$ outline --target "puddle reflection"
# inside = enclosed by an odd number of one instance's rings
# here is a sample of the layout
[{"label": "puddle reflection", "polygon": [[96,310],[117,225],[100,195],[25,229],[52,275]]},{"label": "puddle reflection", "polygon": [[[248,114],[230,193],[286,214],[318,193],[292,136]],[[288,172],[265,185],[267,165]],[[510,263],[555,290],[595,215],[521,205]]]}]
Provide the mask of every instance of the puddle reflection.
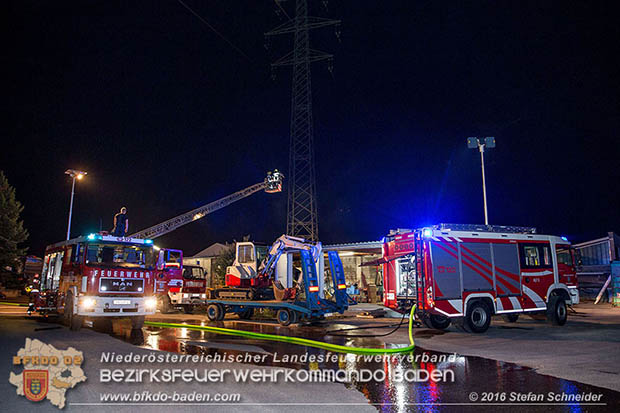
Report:
[{"label": "puddle reflection", "polygon": [[[363,369],[371,371],[382,370],[386,378],[380,381],[352,382],[344,385],[349,388],[354,388],[363,393],[370,402],[380,404],[377,409],[387,412],[405,412],[413,410],[411,403],[418,404],[417,409],[431,412],[445,410],[447,406],[431,405],[435,403],[457,403],[468,402],[470,392],[510,393],[517,391],[521,393],[533,392],[545,395],[549,392],[575,394],[587,392],[602,393],[604,402],[611,406],[620,403],[620,393],[539,374],[533,370],[508,363],[476,357],[453,356],[417,348],[408,357],[404,355],[377,359],[373,356],[348,354],[333,358],[324,356],[329,352],[325,350],[279,342],[256,340],[182,328],[175,329],[146,327],[142,330],[134,331],[126,327],[115,328],[114,334],[128,342],[146,348],[193,355],[244,355],[248,353],[271,353],[263,361],[255,365],[275,366],[299,369],[344,370],[348,372],[358,372]],[[189,324],[208,325],[262,333],[310,338],[331,343],[355,347],[385,348],[390,346],[374,338],[354,338],[323,336],[327,328],[310,326],[284,327],[274,324],[260,324],[230,321],[211,323],[197,319],[185,321]],[[420,382],[396,381],[395,377],[411,374],[411,370],[420,370],[420,377],[433,374],[452,372],[455,381],[437,382],[431,380]],[[282,361],[284,355],[300,357],[306,353],[328,359],[319,362]],[[582,412],[582,407],[577,403],[570,405],[549,407],[552,411]]]}]

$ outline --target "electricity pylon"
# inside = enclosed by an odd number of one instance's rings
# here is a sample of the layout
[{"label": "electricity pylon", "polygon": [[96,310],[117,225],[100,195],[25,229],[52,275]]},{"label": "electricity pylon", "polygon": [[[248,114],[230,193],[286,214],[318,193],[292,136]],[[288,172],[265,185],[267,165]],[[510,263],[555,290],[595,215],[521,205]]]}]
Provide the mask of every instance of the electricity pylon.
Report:
[{"label": "electricity pylon", "polygon": [[287,221],[287,234],[313,240],[318,240],[318,230],[314,152],[314,138],[312,104],[311,75],[310,67],[311,63],[324,60],[328,60],[328,70],[332,70],[333,55],[310,48],[309,30],[330,26],[339,25],[341,21],[308,16],[308,0],[296,0],[294,17],[265,34],[268,39],[274,35],[294,34],[294,49],[271,64],[273,69],[282,66],[293,66],[291,110],[289,167]]}]

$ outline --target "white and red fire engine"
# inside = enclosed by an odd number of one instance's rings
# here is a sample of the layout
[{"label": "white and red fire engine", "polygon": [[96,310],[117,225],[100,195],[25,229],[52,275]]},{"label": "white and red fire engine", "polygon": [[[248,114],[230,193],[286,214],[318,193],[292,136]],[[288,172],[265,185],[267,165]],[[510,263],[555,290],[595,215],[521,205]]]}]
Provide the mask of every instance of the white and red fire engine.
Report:
[{"label": "white and red fire engine", "polygon": [[154,295],[154,281],[156,269],[156,257],[152,240],[121,237],[99,234],[91,234],[51,245],[46,248],[41,279],[40,291],[31,296],[32,300],[28,313],[37,312],[43,315],[61,315],[65,323],[73,330],[78,330],[81,326],[84,318],[99,320],[111,317],[130,317],[134,328],[141,328],[144,322],[144,316],[155,313],[157,301]]},{"label": "white and red fire engine", "polygon": [[579,300],[575,265],[570,244],[564,237],[536,234],[535,228],[499,226],[452,224],[441,224],[416,230],[397,230],[390,233],[385,239],[383,247],[384,303],[387,307],[404,310],[414,304],[421,319],[430,327],[444,329],[453,323],[467,331],[482,332],[488,330],[492,315],[501,315],[513,323],[521,313],[544,312],[552,323],[563,326],[567,318],[567,305],[577,304]]},{"label": "white and red fire engine", "polygon": [[203,268],[191,265],[183,264],[183,254],[181,250],[169,249],[161,248],[159,252],[157,264],[156,291],[158,299],[158,306],[161,312],[166,313],[175,308],[180,308],[187,313],[192,313],[195,307],[204,305],[204,301],[207,297],[206,293],[208,286],[206,275]]}]

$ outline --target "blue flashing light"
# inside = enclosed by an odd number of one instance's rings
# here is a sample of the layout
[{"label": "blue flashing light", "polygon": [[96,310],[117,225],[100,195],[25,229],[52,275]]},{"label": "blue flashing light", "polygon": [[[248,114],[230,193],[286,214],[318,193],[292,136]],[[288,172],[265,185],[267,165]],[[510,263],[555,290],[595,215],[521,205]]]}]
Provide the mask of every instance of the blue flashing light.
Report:
[{"label": "blue flashing light", "polygon": [[567,237],[563,236],[560,238],[565,241],[568,241]]},{"label": "blue flashing light", "polygon": [[150,239],[146,239],[144,242],[146,243],[144,244],[152,244],[153,242],[154,241]]},{"label": "blue flashing light", "polygon": [[89,240],[95,240],[96,234],[92,233],[88,235],[87,238]]},{"label": "blue flashing light", "polygon": [[429,238],[432,237],[432,230],[430,229],[424,229],[423,231],[423,235],[425,238]]}]

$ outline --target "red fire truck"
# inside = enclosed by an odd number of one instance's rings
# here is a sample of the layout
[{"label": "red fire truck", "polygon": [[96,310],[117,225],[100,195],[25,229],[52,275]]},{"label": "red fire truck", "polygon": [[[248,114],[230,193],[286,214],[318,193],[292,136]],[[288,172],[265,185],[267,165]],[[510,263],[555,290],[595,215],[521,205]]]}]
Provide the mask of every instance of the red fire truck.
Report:
[{"label": "red fire truck", "polygon": [[156,279],[156,289],[158,300],[158,307],[163,314],[169,312],[174,308],[180,308],[186,313],[192,313],[195,307],[203,305],[207,296],[206,292],[208,285],[204,269],[198,266],[183,264],[183,254],[181,250],[167,249],[162,248],[159,251],[157,267],[158,271]]},{"label": "red fire truck", "polygon": [[100,234],[91,234],[47,246],[44,258],[40,291],[32,296],[28,313],[38,312],[43,315],[60,315],[65,323],[73,330],[79,330],[85,317],[97,321],[112,317],[130,317],[133,328],[142,328],[145,315],[154,314],[157,302],[154,293],[154,282],[156,267],[156,258],[152,240],[120,237]]},{"label": "red fire truck", "polygon": [[452,224],[442,224],[415,230],[396,230],[387,235],[383,247],[384,303],[387,307],[403,310],[416,303],[418,315],[427,326],[443,330],[453,323],[466,331],[481,333],[488,329],[493,315],[502,315],[508,321],[515,322],[521,313],[543,312],[554,325],[563,325],[567,318],[567,305],[577,304],[579,300],[575,265],[570,244],[564,237],[536,234],[535,228],[499,226]]},{"label": "red fire truck", "polygon": [[181,291],[183,285],[182,272],[182,263],[183,255],[181,250],[167,249],[163,248],[159,249],[156,247],[158,251],[157,266],[157,273],[155,279],[155,290],[158,302],[157,306],[162,313],[169,313],[173,308],[171,298],[171,294],[175,294]]}]

